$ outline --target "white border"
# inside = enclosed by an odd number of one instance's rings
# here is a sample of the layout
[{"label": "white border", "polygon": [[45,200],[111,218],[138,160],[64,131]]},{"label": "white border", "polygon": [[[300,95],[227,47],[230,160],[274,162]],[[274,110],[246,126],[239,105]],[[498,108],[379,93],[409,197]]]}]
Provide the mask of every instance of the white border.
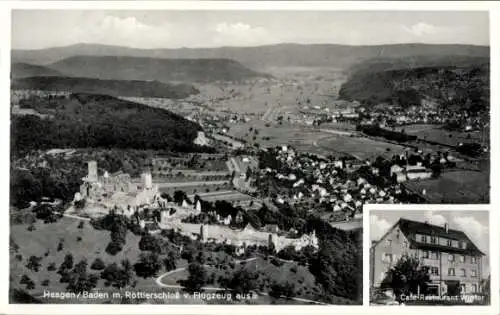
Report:
[{"label": "white border", "polygon": [[[498,264],[499,236],[498,232],[500,215],[495,211],[500,202],[497,175],[500,170],[495,161],[500,161],[498,123],[500,117],[498,87],[500,87],[499,76],[500,32],[500,3],[485,1],[442,1],[436,2],[386,1],[340,1],[336,2],[316,1],[288,1],[278,2],[256,1],[169,1],[165,2],[155,1],[81,1],[75,2],[53,1],[8,1],[0,3],[0,89],[1,117],[6,123],[0,124],[2,131],[1,143],[4,153],[1,157],[2,170],[0,200],[4,201],[4,220],[0,220],[0,232],[2,236],[4,253],[8,246],[9,223],[7,205],[9,186],[9,154],[9,119],[10,27],[10,9],[113,9],[144,10],[155,9],[188,10],[324,10],[375,11],[379,10],[422,11],[490,11],[491,83],[492,89],[491,108],[491,182],[498,185],[492,184],[491,195],[491,206],[471,205],[454,205],[453,208],[462,210],[491,208],[490,217],[490,232],[492,288],[492,303],[490,307],[410,307],[402,308],[368,307],[367,303],[363,306],[258,306],[172,305],[34,305],[8,305],[8,272],[2,272],[0,284],[0,312],[10,314],[65,314],[70,313],[93,314],[176,314],[180,313],[199,314],[240,314],[254,312],[265,314],[281,313],[286,314],[300,314],[313,312],[317,314],[357,314],[374,313],[399,314],[403,311],[408,314],[441,313],[445,310],[454,313],[465,312],[469,314],[498,314],[500,310],[498,306],[499,300],[499,279]],[[363,262],[364,276],[364,290],[369,290],[368,266],[369,262],[369,231],[366,226],[370,216],[365,212],[364,228],[364,258]],[[3,253],[0,257],[2,271],[8,271],[9,258]],[[398,205],[398,209],[426,208],[422,205],[407,206]],[[378,207],[388,209],[387,205],[374,205],[373,209]],[[368,293],[364,292],[364,300],[368,302]],[[432,206],[431,209],[442,209],[441,206]]]}]

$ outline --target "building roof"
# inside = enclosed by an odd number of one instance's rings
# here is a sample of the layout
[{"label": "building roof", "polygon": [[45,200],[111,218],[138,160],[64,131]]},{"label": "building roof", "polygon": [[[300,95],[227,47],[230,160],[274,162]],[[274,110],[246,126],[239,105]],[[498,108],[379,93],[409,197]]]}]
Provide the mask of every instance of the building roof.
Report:
[{"label": "building roof", "polygon": [[[395,225],[400,227],[401,230],[410,242],[411,248],[430,249],[441,251],[445,250],[448,252],[453,252],[471,255],[485,255],[472,241],[463,231],[452,229],[446,230],[444,226],[439,226],[421,222],[409,220],[401,218]],[[465,249],[446,246],[435,244],[421,243],[416,240],[416,233],[446,238],[454,240],[461,241],[466,243],[466,247]]]}]

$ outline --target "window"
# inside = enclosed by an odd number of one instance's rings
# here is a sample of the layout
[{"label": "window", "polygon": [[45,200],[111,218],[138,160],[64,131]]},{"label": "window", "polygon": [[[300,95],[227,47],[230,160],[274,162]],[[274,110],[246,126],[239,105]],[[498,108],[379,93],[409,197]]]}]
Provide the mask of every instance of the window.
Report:
[{"label": "window", "polygon": [[477,273],[475,269],[471,270],[471,277],[477,277]]},{"label": "window", "polygon": [[459,246],[459,242],[455,240],[453,240],[452,243],[452,247],[458,248]]},{"label": "window", "polygon": [[408,241],[405,240],[403,243],[403,248],[408,248]]},{"label": "window", "polygon": [[431,244],[436,244],[437,242],[437,237],[435,236],[431,236]]},{"label": "window", "polygon": [[466,249],[466,243],[464,242],[460,242],[460,248],[462,249]]},{"label": "window", "polygon": [[464,255],[460,255],[460,262],[463,263],[465,262],[465,256]]},{"label": "window", "polygon": [[430,270],[432,275],[439,275],[439,268],[437,267],[431,267],[431,268]]},{"label": "window", "polygon": [[431,259],[436,260],[438,259],[438,252],[431,252]]},{"label": "window", "polygon": [[473,264],[477,263],[477,257],[472,256],[471,259],[471,263]]},{"label": "window", "polygon": [[421,235],[420,240],[422,243],[426,243],[426,236],[425,235]]},{"label": "window", "polygon": [[461,284],[460,287],[460,293],[462,294],[466,293],[466,286],[465,284]]},{"label": "window", "polygon": [[428,259],[429,257],[429,251],[423,251],[423,258]]},{"label": "window", "polygon": [[455,269],[453,268],[449,268],[448,271],[448,276],[455,276]]},{"label": "window", "polygon": [[447,246],[451,247],[452,245],[452,241],[448,239],[447,240]]},{"label": "window", "polygon": [[478,289],[477,284],[473,284],[471,285],[472,291],[472,293],[478,293],[477,287]]},{"label": "window", "polygon": [[391,247],[392,245],[392,240],[391,239],[387,239],[386,242],[385,241],[387,247]]},{"label": "window", "polygon": [[461,275],[462,277],[466,277],[466,270],[465,269],[461,269]]},{"label": "window", "polygon": [[452,262],[455,261],[455,257],[454,254],[448,254],[448,261]]},{"label": "window", "polygon": [[383,256],[383,262],[390,263],[392,263],[393,259],[393,255],[390,253],[384,253]]}]

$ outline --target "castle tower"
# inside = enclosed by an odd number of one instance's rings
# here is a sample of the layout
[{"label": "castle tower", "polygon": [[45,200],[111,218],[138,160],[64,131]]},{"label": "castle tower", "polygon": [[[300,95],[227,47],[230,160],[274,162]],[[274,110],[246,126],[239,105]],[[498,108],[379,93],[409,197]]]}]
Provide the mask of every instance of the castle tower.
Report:
[{"label": "castle tower", "polygon": [[89,161],[88,164],[88,168],[87,181],[92,182],[97,182],[98,180],[97,162],[95,161]]},{"label": "castle tower", "polygon": [[279,244],[278,235],[276,234],[271,234],[273,233],[269,234],[268,245],[268,247],[274,247],[276,251],[279,251]]},{"label": "castle tower", "polygon": [[208,239],[208,226],[202,224],[200,228],[200,238],[201,242],[206,242]]},{"label": "castle tower", "polygon": [[150,172],[145,172],[147,173],[143,173],[143,175],[144,185],[145,189],[151,189],[152,187],[152,176]]}]

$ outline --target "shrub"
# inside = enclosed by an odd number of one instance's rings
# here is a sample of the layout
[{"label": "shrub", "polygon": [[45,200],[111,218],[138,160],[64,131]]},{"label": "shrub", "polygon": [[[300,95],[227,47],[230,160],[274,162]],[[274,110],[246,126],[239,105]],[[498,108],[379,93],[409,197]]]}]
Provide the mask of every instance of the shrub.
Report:
[{"label": "shrub", "polygon": [[94,270],[103,270],[105,268],[105,264],[104,263],[100,258],[96,258],[91,265],[90,268]]}]

